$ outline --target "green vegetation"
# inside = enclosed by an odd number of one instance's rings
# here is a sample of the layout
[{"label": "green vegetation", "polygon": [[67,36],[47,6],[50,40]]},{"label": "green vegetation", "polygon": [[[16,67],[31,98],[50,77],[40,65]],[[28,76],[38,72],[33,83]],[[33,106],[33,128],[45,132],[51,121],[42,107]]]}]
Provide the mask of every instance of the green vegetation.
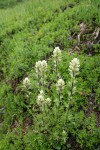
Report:
[{"label": "green vegetation", "polygon": [[[23,0],[0,0],[0,8],[7,8],[7,7],[11,7],[17,4],[18,2],[22,2]],[[25,0],[24,0],[25,1]]]},{"label": "green vegetation", "polygon": [[[100,150],[100,74],[100,38],[100,1],[98,0],[25,0],[0,0],[0,83],[0,150],[74,150]],[[69,73],[69,64],[73,58],[78,58],[80,62],[79,75],[78,73],[75,77],[77,81],[75,84],[76,88],[76,92],[72,94],[69,93],[72,86],[69,86],[69,81],[73,82],[73,80]],[[35,64],[40,60],[46,60],[48,65],[45,75],[46,77],[42,76],[41,80],[38,81]],[[47,98],[49,97],[51,101],[49,106],[45,105],[41,108],[37,101],[40,90],[40,86],[44,93],[44,97]],[[57,69],[55,71],[53,53],[55,47],[59,47],[61,50],[61,61],[60,61]],[[64,89],[61,93],[57,93],[56,84],[59,78],[63,79],[65,83]],[[27,76],[30,82],[28,86],[24,87],[23,82]]]}]

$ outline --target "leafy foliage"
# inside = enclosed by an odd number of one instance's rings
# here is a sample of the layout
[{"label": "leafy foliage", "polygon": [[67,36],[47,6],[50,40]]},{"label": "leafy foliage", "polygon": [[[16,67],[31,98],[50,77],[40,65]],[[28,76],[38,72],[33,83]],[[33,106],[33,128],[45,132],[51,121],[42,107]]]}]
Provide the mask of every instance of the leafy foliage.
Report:
[{"label": "leafy foliage", "polygon": [[[11,150],[15,149],[23,150],[21,149],[29,150],[33,149],[37,150],[41,149],[46,150],[46,149],[50,150],[54,149],[59,150],[73,149],[92,150],[92,149],[99,150],[100,144],[100,92],[100,55],[99,51],[100,47],[100,43],[99,39],[100,31],[99,27],[100,23],[100,13],[99,9],[100,5],[100,0],[53,0],[29,0],[31,1],[26,0],[21,3],[17,0],[1,0],[0,3],[0,24],[0,81],[1,79],[0,88],[0,150]],[[43,112],[40,111],[36,102],[39,91],[39,88],[37,84],[37,77],[35,71],[35,65],[36,61],[46,59],[48,63],[48,68],[46,76],[46,97],[48,96],[51,98],[52,102],[51,106]],[[57,96],[56,87],[55,85],[56,81],[54,69],[54,64],[52,60],[52,55],[53,49],[58,45],[62,51],[62,58],[58,68],[60,75],[64,80],[66,84],[65,88],[62,94],[60,106],[57,108],[55,100]],[[80,61],[80,72],[77,76],[77,80],[76,84],[77,88],[77,92],[73,96],[73,103],[68,113],[66,108],[69,101],[68,98],[68,89],[69,91],[68,82],[70,81],[70,77],[68,69],[69,67],[69,63],[74,57],[78,57]],[[23,79],[28,76],[30,78],[31,84],[27,92],[23,87]]]}]

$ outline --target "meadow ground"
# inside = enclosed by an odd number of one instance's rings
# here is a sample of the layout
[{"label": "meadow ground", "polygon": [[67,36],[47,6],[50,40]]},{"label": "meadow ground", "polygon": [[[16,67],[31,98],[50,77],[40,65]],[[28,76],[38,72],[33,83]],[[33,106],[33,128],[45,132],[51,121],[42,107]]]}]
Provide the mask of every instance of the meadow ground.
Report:
[{"label": "meadow ground", "polygon": [[[0,0],[0,83],[0,150],[67,150],[100,150],[100,51],[100,0],[24,0]],[[38,60],[46,60],[48,65],[46,74],[44,71],[46,77],[37,78],[37,75],[35,65]],[[80,63],[79,72],[73,79],[68,70],[70,61],[74,58],[78,58]],[[40,86],[44,93],[43,98],[51,97],[50,106],[40,107],[37,102],[38,95],[40,91]],[[61,59],[56,69],[54,63],[53,52],[55,47],[59,47],[61,50]],[[64,80],[65,84],[63,92],[59,93],[56,89],[57,81],[60,77]],[[23,81],[27,76],[30,83],[27,88],[23,86]],[[75,84],[76,90],[74,91],[74,81],[78,80]],[[72,100],[70,104],[70,99]]]}]

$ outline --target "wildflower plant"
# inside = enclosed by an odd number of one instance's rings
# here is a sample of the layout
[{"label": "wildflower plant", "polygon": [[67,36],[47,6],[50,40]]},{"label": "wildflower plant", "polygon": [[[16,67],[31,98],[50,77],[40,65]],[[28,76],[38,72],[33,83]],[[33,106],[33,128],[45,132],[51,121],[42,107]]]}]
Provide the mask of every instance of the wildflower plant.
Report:
[{"label": "wildflower plant", "polygon": [[54,51],[53,52],[54,64],[56,72],[56,78],[58,81],[58,69],[59,63],[61,60],[61,51],[59,47],[55,47]]},{"label": "wildflower plant", "polygon": [[71,79],[69,83],[69,89],[70,87],[69,95],[69,99],[72,101],[73,94],[75,93],[76,89],[75,85],[76,81],[76,75],[78,75],[79,71],[80,63],[78,59],[76,58],[75,58],[70,62],[69,66],[69,70],[68,68],[71,78]]},{"label": "wildflower plant", "polygon": [[31,97],[30,96],[29,88],[30,88],[31,83],[29,78],[27,76],[23,81],[23,89],[25,92],[26,99],[27,98]]},{"label": "wildflower plant", "polygon": [[36,66],[34,67],[36,67],[36,71],[38,79],[38,83],[40,88],[43,87],[44,87],[45,78],[47,67],[47,63],[44,59],[43,61],[40,61],[36,62]]},{"label": "wildflower plant", "polygon": [[23,81],[23,87],[28,89],[31,83],[30,84],[30,80],[27,76]]},{"label": "wildflower plant", "polygon": [[59,100],[59,102],[61,98],[61,94],[65,86],[65,83],[63,79],[61,79],[63,78],[59,79],[56,85],[58,94]]},{"label": "wildflower plant", "polygon": [[[34,110],[32,111],[31,112],[34,112],[34,130],[37,131],[38,129],[38,133],[42,133],[40,132],[43,131],[43,134],[51,132],[51,130],[53,131],[56,127],[57,128],[57,132],[56,130],[53,134],[52,132],[53,139],[55,138],[55,140],[58,144],[60,135],[62,136],[61,142],[63,143],[61,144],[65,144],[67,139],[68,134],[66,126],[66,124],[71,115],[70,110],[69,112],[70,107],[69,106],[76,88],[75,86],[76,80],[76,75],[78,75],[79,71],[80,63],[78,59],[76,58],[75,58],[70,62],[69,67],[69,73],[71,78],[69,84],[68,84],[70,88],[69,93],[69,100],[67,96],[63,103],[62,100],[62,99],[64,91],[65,91],[69,92],[65,89],[65,81],[61,78],[63,77],[58,77],[58,66],[60,65],[61,57],[61,50],[58,48],[60,47],[56,47],[53,52],[54,61],[56,69],[55,72],[57,72],[53,74],[53,79],[50,79],[47,71],[47,67],[49,68],[46,61],[44,60],[36,62],[35,69],[36,67],[36,72],[38,79],[38,83],[39,87],[38,88],[39,94],[35,93],[37,94],[36,99],[36,108],[34,104]],[[29,78],[25,78],[23,82],[24,87],[29,91],[30,82]],[[30,109],[31,108],[27,107],[28,113],[29,111],[30,113]],[[45,85],[46,77],[47,77],[47,82]],[[58,136],[54,136],[57,134],[58,134]],[[54,88],[52,91],[52,87]],[[56,86],[56,91],[55,89]],[[48,92],[50,91],[51,93]],[[57,125],[58,123],[58,127]]]},{"label": "wildflower plant", "polygon": [[29,77],[27,77],[23,79],[22,92],[24,94],[23,97],[23,102],[22,100],[20,104],[24,113],[25,112],[27,111],[32,117],[33,115],[31,108],[31,81]]},{"label": "wildflower plant", "polygon": [[[58,106],[59,105],[59,101],[60,103],[62,93],[65,87],[65,83],[63,79],[60,77],[58,80],[58,68],[59,64],[58,64],[61,60],[61,51],[59,47],[55,47],[54,51],[53,52],[53,56],[56,69],[56,77],[57,81],[56,85],[57,93],[58,97],[55,98],[57,102]],[[76,85],[75,87],[76,81],[76,75],[78,75],[79,71],[80,63],[78,59],[76,58],[75,58],[72,60],[71,61],[69,65],[69,73],[71,78],[68,85],[69,85],[69,89],[70,88],[68,93],[69,97],[69,100],[72,101],[73,94],[74,94],[76,90]],[[44,59],[43,61],[40,61],[36,62],[36,71],[38,78],[38,83],[41,91],[42,88],[44,90],[45,88],[44,87],[45,77],[47,69],[47,63]],[[43,103],[43,101],[48,103],[49,107],[50,106],[51,100],[49,98],[45,99],[44,96],[44,94],[40,92],[40,94],[38,96],[38,105],[42,107]]]}]

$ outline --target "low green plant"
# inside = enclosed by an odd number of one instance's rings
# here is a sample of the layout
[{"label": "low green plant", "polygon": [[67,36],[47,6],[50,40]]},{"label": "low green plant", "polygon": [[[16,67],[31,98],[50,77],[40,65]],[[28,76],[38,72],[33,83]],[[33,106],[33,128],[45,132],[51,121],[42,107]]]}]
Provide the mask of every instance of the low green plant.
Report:
[{"label": "low green plant", "polygon": [[[99,83],[100,75],[99,35],[100,14],[99,7],[100,3],[99,0],[85,0],[87,1],[79,0],[49,0],[45,1],[39,0],[27,0],[22,3],[16,3],[15,0],[7,0],[1,1],[0,2],[6,6],[5,9],[0,9],[0,81],[1,79],[0,88],[0,149],[24,149],[28,150],[35,149],[63,149],[80,149],[85,150],[99,149],[100,133],[99,121],[100,101],[99,97],[100,93],[100,87]],[[80,61],[80,73],[73,76],[70,70],[69,64],[73,59],[78,57]],[[39,63],[43,70],[40,69],[38,73],[35,64],[39,60],[45,60]],[[80,26],[85,28],[84,33],[81,33],[80,42],[77,40],[81,30]],[[56,55],[55,55],[58,45],[62,51]],[[8,1],[11,2],[9,6],[7,5]],[[53,51],[54,47],[56,47],[55,53]]]}]

